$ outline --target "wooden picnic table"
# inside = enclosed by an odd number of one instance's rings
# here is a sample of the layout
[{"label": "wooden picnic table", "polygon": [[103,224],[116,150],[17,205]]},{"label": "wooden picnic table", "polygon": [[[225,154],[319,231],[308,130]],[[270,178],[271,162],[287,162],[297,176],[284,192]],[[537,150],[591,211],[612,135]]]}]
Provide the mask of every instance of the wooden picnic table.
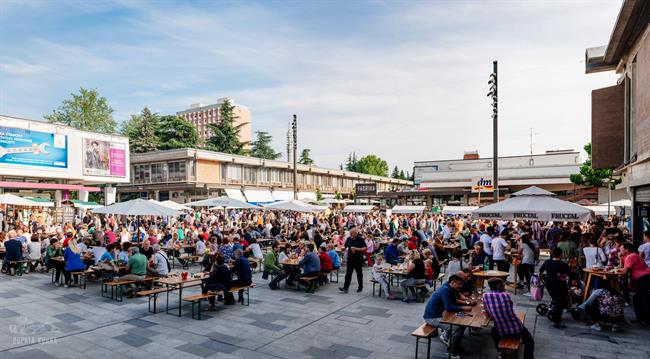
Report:
[{"label": "wooden picnic table", "polygon": [[295,259],[290,259],[280,262],[280,264],[290,266],[298,266],[299,264],[299,259],[297,258]]},{"label": "wooden picnic table", "polygon": [[[485,311],[481,300],[479,298],[477,305],[472,306],[472,310],[468,312],[443,312],[442,318],[440,322],[445,324],[454,325],[479,329],[487,327],[491,320],[490,316]],[[462,315],[457,314],[462,313]]]},{"label": "wooden picnic table", "polygon": [[178,316],[181,317],[182,297],[183,288],[186,287],[200,285],[203,278],[207,277],[207,273],[199,272],[193,276],[188,274],[188,278],[183,279],[179,273],[165,277],[157,278],[155,281],[160,284],[164,285],[169,289],[167,292],[167,304],[166,313],[169,313],[169,293],[171,290],[178,289],[179,296],[178,297],[179,300],[178,305]]},{"label": "wooden picnic table", "polygon": [[509,274],[510,273],[496,270],[490,270],[486,271],[480,270],[482,271],[473,272],[473,275],[477,277],[477,288],[478,288],[482,289],[484,285],[484,281],[487,279],[496,278],[501,278],[505,281]]},{"label": "wooden picnic table", "polygon": [[587,279],[585,288],[583,296],[583,303],[588,297],[590,292],[591,282],[593,276],[597,276],[605,280],[609,280],[614,288],[618,289],[619,285],[618,277],[625,275],[620,269],[616,268],[609,270],[598,268],[584,268],[583,270],[587,275]]},{"label": "wooden picnic table", "polygon": [[380,272],[387,274],[387,280],[389,287],[389,292],[390,290],[390,285],[392,284],[393,280],[394,277],[399,278],[399,277],[403,277],[408,275],[406,272],[405,268],[401,268],[400,266],[391,266],[389,267],[382,268],[381,267]]},{"label": "wooden picnic table", "polygon": [[521,261],[521,256],[516,249],[512,249],[509,251],[504,252],[506,258],[510,258],[510,263],[513,265],[514,269],[514,282],[510,285],[513,289],[513,294],[516,295],[516,293],[518,282],[518,267]]}]

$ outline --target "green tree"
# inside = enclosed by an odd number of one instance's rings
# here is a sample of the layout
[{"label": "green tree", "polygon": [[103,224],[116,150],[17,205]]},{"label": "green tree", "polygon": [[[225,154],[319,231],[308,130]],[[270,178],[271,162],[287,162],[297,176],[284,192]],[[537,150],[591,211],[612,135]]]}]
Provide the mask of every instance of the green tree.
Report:
[{"label": "green tree", "polygon": [[160,117],[155,133],[158,140],[158,148],[162,150],[181,148],[190,148],[197,147],[200,143],[199,137],[196,127],[188,121],[176,115],[169,115]]},{"label": "green tree", "polygon": [[86,89],[81,87],[78,94],[72,93],[70,99],[63,100],[61,105],[50,114],[43,117],[51,123],[58,123],[66,125],[82,130],[113,134],[116,130],[117,125],[112,116],[113,110],[108,104],[107,99],[99,94],[95,89]]},{"label": "green tree", "polygon": [[254,157],[265,159],[275,160],[281,157],[282,154],[274,151],[270,144],[272,140],[272,136],[268,132],[262,131],[256,131],[256,140],[252,142],[252,148],[251,155]]},{"label": "green tree", "polygon": [[313,159],[310,158],[310,152],[311,150],[307,148],[303,149],[298,160],[298,163],[306,165],[313,165],[314,163]]},{"label": "green tree", "polygon": [[321,201],[324,199],[323,194],[321,193],[319,188],[317,188],[315,193],[316,197],[316,201],[320,202]]},{"label": "green tree", "polygon": [[[577,185],[600,187],[604,187],[604,179],[610,178],[614,175],[613,169],[594,169],[592,166],[592,147],[591,143],[588,143],[583,147],[588,156],[586,161],[581,165],[579,173],[570,175],[570,181]],[[612,189],[621,182],[621,179],[616,179],[611,182]]]},{"label": "green tree", "polygon": [[342,194],[340,192],[336,191],[335,193],[335,197],[333,197],[337,200],[342,200]]},{"label": "green tree", "polygon": [[249,142],[241,142],[239,135],[241,130],[247,123],[235,124],[238,117],[234,111],[234,106],[229,100],[225,100],[219,110],[219,119],[218,123],[208,125],[214,135],[207,140],[207,147],[216,151],[230,154],[243,155],[247,153],[246,147]]},{"label": "green tree", "polygon": [[129,138],[130,146],[130,151],[133,153],[142,153],[156,151],[158,148],[158,139],[156,133],[155,134],[158,124],[158,115],[151,112],[146,106],[139,115],[132,115],[130,120],[123,122],[121,128],[121,133]]},{"label": "green tree", "polygon": [[382,159],[375,155],[368,155],[359,159],[356,164],[357,172],[367,174],[387,177],[389,169],[386,161]]},{"label": "green tree", "polygon": [[395,166],[391,174],[391,178],[399,179],[400,178],[399,175],[399,170],[397,166]]},{"label": "green tree", "polygon": [[350,154],[349,155],[345,165],[345,168],[347,171],[358,172],[358,163],[355,152],[354,152]]},{"label": "green tree", "polygon": [[403,170],[400,170],[398,178],[404,180],[406,179],[406,175],[405,175]]}]

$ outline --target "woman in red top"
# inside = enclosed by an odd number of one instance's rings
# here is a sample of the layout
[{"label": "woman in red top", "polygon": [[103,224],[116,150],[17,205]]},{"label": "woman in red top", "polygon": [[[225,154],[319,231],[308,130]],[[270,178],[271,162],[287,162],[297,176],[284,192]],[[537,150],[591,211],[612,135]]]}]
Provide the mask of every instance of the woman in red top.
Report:
[{"label": "woman in red top", "polygon": [[637,284],[637,290],[633,299],[633,303],[636,319],[631,322],[645,326],[650,324],[650,270],[643,259],[637,254],[633,244],[628,242],[621,245],[620,253],[621,259],[621,270],[624,274],[629,272],[632,278]]},{"label": "woman in red top", "polygon": [[333,265],[330,257],[327,253],[327,249],[324,245],[319,248],[319,257],[321,269],[321,275],[319,281],[321,285],[327,282],[327,274],[333,269]]}]

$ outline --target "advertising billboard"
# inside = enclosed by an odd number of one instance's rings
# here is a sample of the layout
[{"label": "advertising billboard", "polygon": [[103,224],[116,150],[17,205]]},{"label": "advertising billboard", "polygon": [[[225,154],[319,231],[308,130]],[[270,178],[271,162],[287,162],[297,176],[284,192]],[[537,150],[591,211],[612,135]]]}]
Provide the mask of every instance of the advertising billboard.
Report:
[{"label": "advertising billboard", "polygon": [[494,187],[493,182],[491,177],[476,177],[472,179],[471,192],[474,193],[494,192]]},{"label": "advertising billboard", "polygon": [[116,177],[122,177],[126,176],[126,148],[125,144],[94,139],[83,138],[83,174],[89,176]]},{"label": "advertising billboard", "polygon": [[68,140],[66,135],[5,126],[0,126],[0,165],[22,166],[48,168],[57,168],[64,169],[68,168]]}]

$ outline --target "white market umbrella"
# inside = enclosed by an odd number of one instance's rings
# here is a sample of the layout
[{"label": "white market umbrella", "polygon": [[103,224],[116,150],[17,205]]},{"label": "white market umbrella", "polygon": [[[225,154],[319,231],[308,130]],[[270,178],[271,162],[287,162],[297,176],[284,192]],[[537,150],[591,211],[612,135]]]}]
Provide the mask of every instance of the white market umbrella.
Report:
[{"label": "white market umbrella", "polygon": [[[594,212],[595,215],[606,216],[608,215],[608,206],[606,205],[599,205],[595,206],[581,206],[588,209]],[[612,213],[615,212],[613,209],[611,211]]]},{"label": "white market umbrella", "polygon": [[424,212],[426,208],[425,206],[403,206],[397,205],[392,208],[391,212],[397,214],[420,214]]},{"label": "white market umbrella", "polygon": [[500,202],[494,204],[488,205],[474,211],[473,215],[481,219],[506,220],[522,220],[567,222],[584,222],[590,220],[592,215],[592,211],[579,205],[556,198],[554,194],[534,186],[521,191],[514,193],[512,197]]},{"label": "white market umbrella", "polygon": [[183,205],[170,200],[162,201],[158,201],[151,199],[148,201],[159,204],[166,207],[179,211],[188,211],[193,209],[191,208]]},{"label": "white market umbrella", "polygon": [[473,211],[479,208],[478,206],[443,206],[442,210],[442,214],[445,215],[469,215],[473,213]]},{"label": "white market umbrella", "polygon": [[265,205],[264,208],[266,209],[273,210],[290,211],[307,213],[314,212],[320,212],[324,211],[327,207],[316,206],[310,205],[301,201],[295,200],[290,200],[286,201],[281,201]]},{"label": "white market umbrella", "polygon": [[[627,199],[621,199],[621,200],[610,202],[609,205],[612,207],[626,207],[631,208],[631,200]],[[605,207],[609,204],[606,203],[600,204]]]},{"label": "white market umbrella", "polygon": [[100,214],[106,214],[127,215],[136,216],[140,215],[145,216],[172,216],[177,215],[179,211],[154,202],[142,199],[136,199],[128,201],[117,203],[99,208],[93,210],[93,213]]},{"label": "white market umbrella", "polygon": [[343,209],[343,213],[368,213],[372,211],[375,207],[374,205],[348,205]]},{"label": "white market umbrella", "polygon": [[38,207],[48,207],[47,204],[52,202],[38,202],[25,198],[15,195],[8,193],[4,194],[0,194],[0,204],[11,205],[15,206]]},{"label": "white market umbrella", "polygon": [[184,205],[192,207],[215,207],[220,206],[225,208],[244,209],[261,209],[259,206],[253,205],[240,200],[228,197],[223,196],[221,197],[211,198],[203,200],[187,203]]}]

